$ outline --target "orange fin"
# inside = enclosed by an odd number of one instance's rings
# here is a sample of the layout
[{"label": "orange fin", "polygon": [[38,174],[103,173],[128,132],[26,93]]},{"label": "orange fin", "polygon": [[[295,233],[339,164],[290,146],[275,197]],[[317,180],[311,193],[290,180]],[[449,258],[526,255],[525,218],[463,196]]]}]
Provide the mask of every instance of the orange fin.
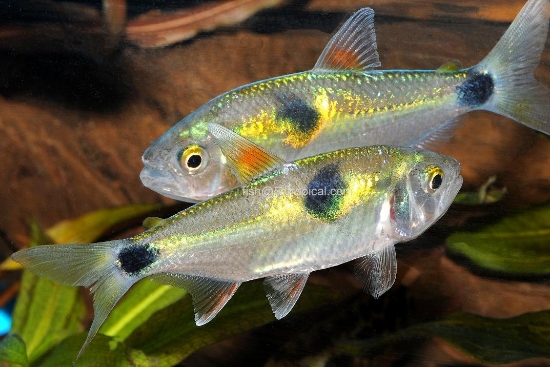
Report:
[{"label": "orange fin", "polygon": [[333,36],[323,51],[313,69],[314,71],[331,72],[342,70],[350,70],[358,72],[364,71],[381,66],[377,50],[376,37],[374,26],[374,11],[370,8],[362,8],[354,13],[340,28]]},{"label": "orange fin", "polygon": [[209,133],[216,139],[222,152],[226,157],[234,173],[242,184],[249,182],[254,178],[286,163],[285,161],[278,157],[269,153],[265,150],[247,139],[228,129],[220,125],[212,123],[207,123]]}]

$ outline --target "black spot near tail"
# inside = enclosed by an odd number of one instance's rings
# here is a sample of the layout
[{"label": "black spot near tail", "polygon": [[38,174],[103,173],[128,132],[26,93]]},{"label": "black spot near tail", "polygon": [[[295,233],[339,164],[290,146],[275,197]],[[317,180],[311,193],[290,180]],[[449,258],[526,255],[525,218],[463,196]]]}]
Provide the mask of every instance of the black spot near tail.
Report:
[{"label": "black spot near tail", "polygon": [[287,120],[293,124],[299,132],[306,133],[310,133],[316,129],[321,116],[316,109],[309,105],[304,101],[298,98],[294,97],[280,96],[283,104],[276,114],[276,118],[282,120]]},{"label": "black spot near tail", "polygon": [[486,103],[494,91],[494,82],[491,74],[484,72],[470,71],[468,77],[464,83],[456,87],[459,103],[464,106],[470,106],[475,107]]},{"label": "black spot near tail", "polygon": [[123,248],[118,255],[118,263],[122,271],[129,275],[137,275],[144,269],[155,261],[159,255],[159,250],[149,246],[149,243],[144,245],[135,245]]},{"label": "black spot near tail", "polygon": [[326,220],[333,220],[337,218],[341,201],[345,194],[346,186],[345,182],[339,172],[338,166],[333,163],[322,168],[313,178],[308,185],[305,200],[305,206],[308,213],[315,217]]}]

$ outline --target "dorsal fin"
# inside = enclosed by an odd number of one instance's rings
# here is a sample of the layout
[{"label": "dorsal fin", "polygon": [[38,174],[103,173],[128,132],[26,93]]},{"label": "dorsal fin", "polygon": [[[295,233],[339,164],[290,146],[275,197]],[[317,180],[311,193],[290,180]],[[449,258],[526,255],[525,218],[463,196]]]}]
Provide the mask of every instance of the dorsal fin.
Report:
[{"label": "dorsal fin", "polygon": [[327,71],[350,70],[359,72],[381,66],[377,50],[376,37],[374,26],[374,11],[370,8],[362,8],[355,12],[340,28],[333,36],[323,51],[313,69],[315,71]]},{"label": "dorsal fin", "polygon": [[457,60],[450,60],[439,67],[439,68],[435,71],[440,73],[451,72],[457,71],[463,68],[461,63]]},{"label": "dorsal fin", "polygon": [[287,315],[292,309],[300,296],[309,276],[309,273],[295,273],[290,274],[284,274],[268,277],[264,281],[267,297],[276,318],[280,319]]},{"label": "dorsal fin", "polygon": [[208,129],[210,133],[217,141],[222,152],[226,157],[234,173],[242,184],[249,182],[254,178],[286,163],[285,161],[278,157],[269,153],[262,148],[234,132],[220,125],[212,123],[207,123]]},{"label": "dorsal fin", "polygon": [[195,321],[197,326],[203,325],[213,319],[235,293],[241,283],[227,281],[196,276],[171,273],[152,274],[151,279],[159,283],[182,288],[188,291],[192,296],[195,313]]}]

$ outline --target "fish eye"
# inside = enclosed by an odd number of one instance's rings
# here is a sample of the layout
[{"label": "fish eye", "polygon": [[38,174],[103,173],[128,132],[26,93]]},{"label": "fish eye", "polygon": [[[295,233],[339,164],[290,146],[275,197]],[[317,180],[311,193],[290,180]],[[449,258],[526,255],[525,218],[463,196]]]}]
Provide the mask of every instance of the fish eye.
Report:
[{"label": "fish eye", "polygon": [[443,182],[444,174],[443,170],[437,166],[431,165],[426,167],[425,171],[426,183],[425,191],[428,193],[433,193],[437,191],[441,186]]},{"label": "fish eye", "polygon": [[202,147],[194,144],[187,147],[179,151],[177,159],[179,164],[182,169],[191,174],[199,173],[206,167],[207,161],[207,154],[206,150]]},{"label": "fish eye", "polygon": [[200,155],[198,154],[191,154],[187,160],[187,166],[190,168],[194,169],[198,168],[201,164],[202,163],[202,159]]},{"label": "fish eye", "polygon": [[437,174],[433,176],[431,181],[430,183],[430,187],[432,190],[436,190],[437,189],[441,186],[442,182],[442,178],[441,174]]}]

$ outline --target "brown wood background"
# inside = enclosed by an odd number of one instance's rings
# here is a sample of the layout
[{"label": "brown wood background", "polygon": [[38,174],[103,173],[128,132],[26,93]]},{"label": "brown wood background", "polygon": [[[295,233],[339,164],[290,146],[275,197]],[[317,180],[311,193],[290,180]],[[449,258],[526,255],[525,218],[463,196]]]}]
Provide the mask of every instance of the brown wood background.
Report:
[{"label": "brown wood background", "polygon": [[[142,186],[138,176],[142,166],[140,156],[149,144],[173,124],[214,96],[245,83],[311,68],[337,24],[351,11],[363,5],[375,8],[379,50],[383,68],[434,69],[450,59],[459,59],[466,67],[480,61],[495,44],[524,2],[513,0],[494,0],[485,2],[440,0],[406,1],[393,0],[367,1],[315,1],[286,3],[275,9],[265,11],[238,25],[217,30],[165,48],[143,49],[125,40],[115,44],[102,30],[99,10],[80,5],[68,13],[43,20],[36,16],[30,20],[1,10],[5,22],[0,28],[0,228],[18,247],[25,244],[31,217],[44,227],[95,209],[139,202],[173,203]],[[506,186],[509,192],[502,204],[503,210],[545,201],[550,198],[550,140],[506,118],[483,112],[470,114],[454,138],[440,149],[462,161],[466,189],[474,189],[492,175],[497,175],[500,185]],[[548,44],[536,77],[550,86],[550,55]]]}]

